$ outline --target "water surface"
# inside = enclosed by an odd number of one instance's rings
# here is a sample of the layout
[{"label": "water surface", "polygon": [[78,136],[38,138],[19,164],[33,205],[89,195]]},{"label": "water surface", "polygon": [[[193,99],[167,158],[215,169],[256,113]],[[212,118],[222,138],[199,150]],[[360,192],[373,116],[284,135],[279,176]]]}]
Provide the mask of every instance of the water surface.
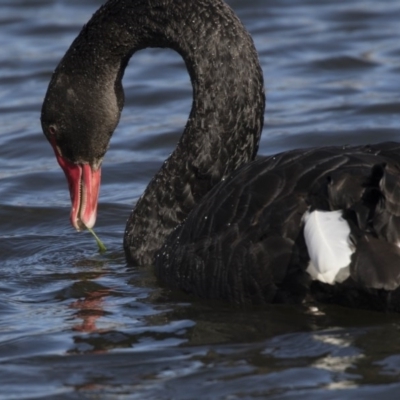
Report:
[{"label": "water surface", "polygon": [[[314,307],[274,306],[253,310],[236,310],[226,305],[203,302],[158,288],[150,272],[126,267],[122,247],[123,229],[131,208],[179,138],[190,110],[191,86],[181,58],[172,51],[155,49],[138,52],[132,59],[124,77],[126,106],[104,162],[97,232],[109,249],[102,257],[89,233],[75,233],[68,223],[70,204],[65,178],[40,130],[39,111],[52,71],[84,23],[101,4],[100,0],[0,0],[0,399],[95,399],[274,399],[397,398],[400,388],[400,316],[324,306]],[[400,84],[400,3],[389,0],[376,1],[354,0],[346,2],[309,0],[230,0],[231,5],[253,35],[263,68],[267,91],[266,122],[259,154],[269,154],[297,147],[373,143],[399,138]]]}]

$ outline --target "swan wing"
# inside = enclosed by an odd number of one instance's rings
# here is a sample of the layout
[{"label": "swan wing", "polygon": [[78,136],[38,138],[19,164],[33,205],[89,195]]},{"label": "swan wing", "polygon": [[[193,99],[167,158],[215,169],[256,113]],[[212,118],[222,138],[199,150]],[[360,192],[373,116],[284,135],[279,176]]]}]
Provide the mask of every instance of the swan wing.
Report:
[{"label": "swan wing", "polygon": [[304,237],[310,257],[310,262],[307,271],[314,280],[318,280],[325,283],[333,284],[336,282],[342,282],[349,277],[349,267],[354,248],[351,244],[349,239],[350,233],[350,227],[347,221],[343,218],[341,210],[333,211],[320,211],[316,210],[311,212],[307,212],[304,217]]}]

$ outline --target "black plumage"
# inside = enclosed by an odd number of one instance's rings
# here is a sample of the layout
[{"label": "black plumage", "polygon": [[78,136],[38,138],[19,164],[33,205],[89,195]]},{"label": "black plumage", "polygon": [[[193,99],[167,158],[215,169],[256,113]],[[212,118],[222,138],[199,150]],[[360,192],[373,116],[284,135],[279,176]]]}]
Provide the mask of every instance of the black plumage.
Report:
[{"label": "black plumage", "polygon": [[[265,103],[262,72],[251,37],[230,8],[221,0],[109,0],[92,18],[75,40],[54,73],[42,108],[42,124],[44,132],[60,155],[73,164],[88,164],[95,169],[100,164],[123,107],[124,97],[121,81],[127,63],[135,52],[146,47],[171,47],[183,57],[193,85],[193,103],[189,119],[177,147],[150,183],[128,220],[124,237],[124,246],[128,262],[138,265],[155,265],[156,274],[163,284],[193,293],[201,297],[223,299],[236,304],[262,304],[272,302],[300,302],[311,297],[358,307],[397,310],[397,289],[399,285],[400,237],[400,196],[399,185],[400,145],[396,143],[359,147],[333,147],[297,150],[255,160],[262,128]],[[350,276],[345,282],[333,285],[312,282],[306,270],[310,259],[303,234],[305,212],[315,210],[332,211],[340,209],[351,230],[351,243],[355,250],[351,257]]]}]

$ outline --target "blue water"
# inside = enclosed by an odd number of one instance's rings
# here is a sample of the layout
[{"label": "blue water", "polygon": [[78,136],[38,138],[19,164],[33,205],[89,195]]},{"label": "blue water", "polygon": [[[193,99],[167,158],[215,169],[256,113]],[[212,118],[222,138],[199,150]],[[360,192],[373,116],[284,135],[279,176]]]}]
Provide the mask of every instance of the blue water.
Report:
[{"label": "blue water", "polygon": [[[398,398],[400,371],[400,316],[324,306],[313,307],[273,306],[258,310],[237,310],[222,304],[204,302],[159,288],[150,272],[126,267],[122,247],[122,235],[129,212],[151,178],[177,142],[185,124],[191,106],[191,86],[181,58],[172,51],[155,49],[142,51],[133,57],[124,77],[126,107],[103,164],[103,179],[96,231],[109,250],[99,256],[94,240],[87,232],[77,233],[69,226],[70,201],[66,181],[41,130],[39,119],[41,105],[52,71],[80,29],[102,2],[97,0],[0,0],[0,399],[266,399]],[[231,5],[253,35],[263,68],[267,91],[266,122],[259,154],[269,154],[298,147],[335,144],[371,143],[400,138],[399,120],[400,102],[400,3],[392,0],[342,2],[327,0],[230,0]]]}]

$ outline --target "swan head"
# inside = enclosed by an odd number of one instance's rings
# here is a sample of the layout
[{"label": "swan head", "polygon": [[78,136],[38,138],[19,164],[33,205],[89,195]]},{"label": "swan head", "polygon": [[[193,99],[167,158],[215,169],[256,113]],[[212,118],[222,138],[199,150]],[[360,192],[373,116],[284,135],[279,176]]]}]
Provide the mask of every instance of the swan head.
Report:
[{"label": "swan head", "polygon": [[122,88],[115,84],[107,84],[107,80],[70,73],[63,71],[62,63],[52,77],[43,104],[41,116],[41,121],[43,132],[53,148],[57,160],[64,172],[68,182],[72,206],[70,217],[71,224],[78,230],[83,230],[87,227],[91,228],[95,225],[100,182],[102,160],[108,148],[110,139],[119,121],[123,103],[123,95]]}]

